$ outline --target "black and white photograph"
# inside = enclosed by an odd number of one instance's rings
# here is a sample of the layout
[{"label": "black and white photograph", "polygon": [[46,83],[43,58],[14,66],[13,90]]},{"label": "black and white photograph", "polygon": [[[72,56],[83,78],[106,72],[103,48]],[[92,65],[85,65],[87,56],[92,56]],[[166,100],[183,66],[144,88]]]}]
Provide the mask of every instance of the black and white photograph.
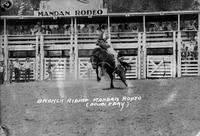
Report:
[{"label": "black and white photograph", "polygon": [[0,136],[200,136],[200,0],[0,0],[0,9]]}]

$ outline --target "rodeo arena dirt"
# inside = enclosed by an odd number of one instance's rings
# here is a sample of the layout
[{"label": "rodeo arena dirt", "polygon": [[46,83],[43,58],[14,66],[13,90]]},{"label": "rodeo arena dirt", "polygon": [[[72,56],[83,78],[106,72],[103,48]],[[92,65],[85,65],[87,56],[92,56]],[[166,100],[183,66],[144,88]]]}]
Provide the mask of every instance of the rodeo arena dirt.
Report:
[{"label": "rodeo arena dirt", "polygon": [[[200,11],[189,11],[138,13],[107,13],[107,9],[84,10],[71,11],[35,11],[34,15],[30,16],[0,16],[0,93],[0,136],[200,136],[200,18]],[[105,44],[110,46],[105,49],[101,49],[103,53],[94,53],[95,48],[101,48],[99,41],[100,35],[107,34]],[[118,54],[119,67],[115,67],[116,62],[112,54],[113,52]],[[112,46],[115,50],[110,54],[109,51]],[[104,52],[105,56],[100,57]]]}]

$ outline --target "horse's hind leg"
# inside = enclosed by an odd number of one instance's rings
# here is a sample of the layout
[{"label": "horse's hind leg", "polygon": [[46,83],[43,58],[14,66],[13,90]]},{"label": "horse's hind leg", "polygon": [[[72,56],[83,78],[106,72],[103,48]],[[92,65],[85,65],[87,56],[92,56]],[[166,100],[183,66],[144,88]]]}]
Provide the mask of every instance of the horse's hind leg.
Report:
[{"label": "horse's hind leg", "polygon": [[108,73],[111,80],[110,87],[110,88],[114,88],[113,80],[113,76],[112,72],[106,72]]},{"label": "horse's hind leg", "polygon": [[97,79],[98,83],[101,79],[99,76],[99,70],[97,66],[96,71]]},{"label": "horse's hind leg", "polygon": [[126,77],[123,77],[121,74],[120,77],[121,80],[125,85],[127,88],[128,86],[126,82]]},{"label": "horse's hind leg", "polygon": [[125,70],[124,72],[123,70],[119,72],[118,75],[123,83],[124,83],[126,87],[128,86],[126,82],[126,77]]}]

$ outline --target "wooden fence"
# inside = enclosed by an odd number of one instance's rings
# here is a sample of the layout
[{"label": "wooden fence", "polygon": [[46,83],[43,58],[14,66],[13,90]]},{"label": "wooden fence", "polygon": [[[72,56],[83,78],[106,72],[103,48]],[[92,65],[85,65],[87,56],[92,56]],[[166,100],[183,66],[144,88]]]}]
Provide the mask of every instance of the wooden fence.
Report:
[{"label": "wooden fence", "polygon": [[[137,33],[129,32],[111,33],[110,36],[109,43],[113,45],[116,50],[124,52],[125,60],[131,64],[131,70],[127,72],[127,78],[131,79],[152,78],[183,77],[182,76],[200,76],[200,57],[199,53],[200,51],[200,32],[194,31],[180,31],[178,32],[172,31],[170,32],[157,32]],[[9,52],[24,51],[34,51],[35,53],[33,58],[34,62],[34,67],[31,78],[33,80],[44,80],[48,78],[47,64],[50,59],[52,60],[52,62],[56,67],[53,71],[53,80],[66,80],[66,73],[72,75],[73,78],[78,79],[96,79],[94,70],[90,69],[89,58],[93,49],[97,47],[96,42],[98,35],[96,34],[83,34],[79,33],[74,35],[28,35],[18,36],[12,35],[0,36],[1,43],[0,44],[1,48],[4,52],[8,51],[6,56],[9,56]],[[67,56],[57,56],[52,58],[45,56],[46,51],[55,51],[57,50],[64,51],[68,52]],[[170,50],[170,53],[166,53],[162,54],[159,52],[152,54],[148,52],[161,49],[162,50]],[[26,59],[24,58],[20,58],[21,60]],[[10,59],[15,59],[15,57]]]}]

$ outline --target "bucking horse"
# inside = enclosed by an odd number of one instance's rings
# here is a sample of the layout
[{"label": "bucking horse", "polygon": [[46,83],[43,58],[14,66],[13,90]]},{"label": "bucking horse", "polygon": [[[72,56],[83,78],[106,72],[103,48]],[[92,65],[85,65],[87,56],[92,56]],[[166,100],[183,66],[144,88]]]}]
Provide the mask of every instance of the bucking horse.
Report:
[{"label": "bucking horse", "polygon": [[98,82],[99,80],[100,82],[101,78],[99,75],[99,66],[102,70],[103,69],[106,71],[110,78],[111,79],[110,88],[114,88],[113,80],[114,78],[114,73],[115,73],[119,76],[121,80],[125,85],[127,87],[126,79],[126,75],[125,75],[127,70],[131,68],[131,67],[128,63],[124,61],[120,61],[121,64],[116,70],[115,65],[114,56],[108,53],[107,52],[105,49],[99,48],[95,48],[92,53],[91,58],[90,56],[90,61],[92,65],[93,69],[97,70],[96,71],[97,79]]}]

